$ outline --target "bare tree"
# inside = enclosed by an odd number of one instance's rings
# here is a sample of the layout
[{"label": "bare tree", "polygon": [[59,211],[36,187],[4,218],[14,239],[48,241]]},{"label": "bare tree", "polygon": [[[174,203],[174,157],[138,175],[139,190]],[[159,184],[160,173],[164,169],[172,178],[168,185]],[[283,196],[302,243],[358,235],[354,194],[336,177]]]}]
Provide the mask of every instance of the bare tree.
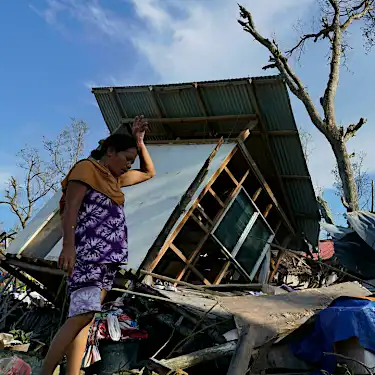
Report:
[{"label": "bare tree", "polygon": [[71,124],[62,130],[62,131],[56,138],[51,140],[44,137],[43,140],[43,145],[48,154],[49,161],[46,163],[50,170],[54,181],[52,189],[56,191],[59,187],[59,184],[66,174],[82,155],[84,148],[84,141],[88,128],[87,124],[81,120],[77,120],[73,118]]},{"label": "bare tree", "polygon": [[27,147],[23,149],[18,153],[20,172],[19,177],[13,176],[10,177],[2,199],[0,199],[0,205],[6,205],[18,220],[15,226],[24,228],[32,216],[37,206],[50,192],[58,190],[60,181],[69,170],[72,165],[76,163],[82,154],[84,145],[84,137],[87,131],[87,125],[82,121],[73,120],[71,125],[67,127],[53,140],[43,139],[43,145],[48,155],[44,155],[43,151],[33,147]]},{"label": "bare tree", "polygon": [[303,128],[299,127],[298,130],[302,147],[304,155],[305,158],[307,163],[308,163],[312,153],[314,150],[313,139],[312,134],[304,130]]},{"label": "bare tree", "polygon": [[[350,26],[355,22],[362,22],[362,32],[369,49],[375,44],[375,0],[320,0],[322,16],[320,22],[320,28],[316,31],[301,36],[296,46],[285,52],[281,50],[277,42],[266,38],[257,29],[251,13],[244,7],[240,5],[240,23],[245,31],[268,50],[270,54],[269,64],[262,69],[277,68],[290,90],[304,105],[313,124],[325,137],[329,143],[334,153],[341,182],[343,195],[341,200],[349,211],[360,209],[354,174],[346,144],[367,121],[362,117],[357,123],[350,124],[345,128],[337,124],[335,102],[339,80],[342,58],[348,45],[345,40],[345,36]],[[306,87],[291,66],[288,59],[293,53],[302,51],[306,43],[310,41],[316,42],[324,39],[329,43],[330,51],[329,59],[330,65],[329,74],[325,89],[320,101],[322,111],[315,105]]]}]

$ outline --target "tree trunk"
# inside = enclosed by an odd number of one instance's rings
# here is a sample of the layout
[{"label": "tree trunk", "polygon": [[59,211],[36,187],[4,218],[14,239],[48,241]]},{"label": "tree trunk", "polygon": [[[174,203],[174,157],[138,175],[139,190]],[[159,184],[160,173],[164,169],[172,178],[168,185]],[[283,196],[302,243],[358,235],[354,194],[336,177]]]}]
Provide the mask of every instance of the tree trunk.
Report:
[{"label": "tree trunk", "polygon": [[351,163],[350,157],[347,151],[346,145],[343,139],[341,138],[330,141],[337,163],[339,173],[342,183],[344,194],[344,198],[349,207],[348,206],[348,211],[355,211],[359,210],[359,206],[357,190]]}]

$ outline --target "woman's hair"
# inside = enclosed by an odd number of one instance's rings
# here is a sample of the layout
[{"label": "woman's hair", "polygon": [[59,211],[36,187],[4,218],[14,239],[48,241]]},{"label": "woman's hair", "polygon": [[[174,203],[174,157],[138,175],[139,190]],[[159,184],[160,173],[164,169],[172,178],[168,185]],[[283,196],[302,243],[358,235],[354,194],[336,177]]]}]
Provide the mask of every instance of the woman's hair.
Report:
[{"label": "woman's hair", "polygon": [[99,160],[106,155],[108,149],[113,148],[115,152],[119,152],[127,150],[131,148],[137,148],[137,144],[135,139],[133,136],[126,134],[115,134],[110,136],[104,140],[99,141],[99,147],[91,152],[91,157],[97,160]]}]

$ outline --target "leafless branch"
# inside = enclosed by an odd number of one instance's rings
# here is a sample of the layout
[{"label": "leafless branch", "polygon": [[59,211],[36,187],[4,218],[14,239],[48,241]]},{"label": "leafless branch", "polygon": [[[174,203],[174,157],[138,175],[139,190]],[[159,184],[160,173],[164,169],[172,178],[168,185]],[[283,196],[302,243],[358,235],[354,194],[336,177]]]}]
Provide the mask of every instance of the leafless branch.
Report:
[{"label": "leafless branch", "polygon": [[350,138],[354,137],[358,130],[360,130],[363,125],[367,122],[367,119],[361,118],[359,122],[356,124],[352,124],[348,126],[344,135],[344,141],[347,142]]},{"label": "leafless branch", "polygon": [[50,193],[59,189],[60,182],[72,166],[77,162],[83,151],[84,143],[84,138],[88,128],[86,124],[82,121],[73,120],[72,124],[61,132],[55,140],[43,140],[44,151],[47,151],[48,158],[42,158],[42,154],[39,149],[27,147],[21,150],[18,155],[20,170],[24,177],[17,180],[15,176],[9,179],[8,186],[0,202],[0,205],[6,205],[17,218],[23,229],[32,216],[35,210],[43,199]]},{"label": "leafless branch", "polygon": [[281,52],[275,43],[264,37],[257,30],[251,14],[245,7],[239,5],[241,19],[237,21],[243,27],[244,31],[249,33],[251,35],[262,45],[267,48],[271,55],[270,60],[269,58],[270,64],[265,68],[275,67],[279,70],[292,93],[298,97],[303,103],[310,116],[311,119],[317,128],[324,134],[326,133],[326,125],[315,107],[309,94],[299,78],[290,66],[286,57]]}]

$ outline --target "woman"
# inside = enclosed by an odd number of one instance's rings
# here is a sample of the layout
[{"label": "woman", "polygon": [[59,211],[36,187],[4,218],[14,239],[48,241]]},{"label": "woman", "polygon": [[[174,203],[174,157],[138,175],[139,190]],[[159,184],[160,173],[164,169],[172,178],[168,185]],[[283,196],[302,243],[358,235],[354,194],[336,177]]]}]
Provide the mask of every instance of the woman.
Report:
[{"label": "woman", "polygon": [[[60,205],[60,212],[62,216],[63,247],[58,263],[69,275],[70,302],[68,319],[56,335],[51,345],[43,365],[41,375],[51,375],[65,354],[67,355],[67,375],[79,375],[88,335],[89,329],[96,312],[101,311],[101,304],[107,292],[111,289],[119,264],[127,261],[127,229],[123,207],[124,195],[120,188],[137,184],[152,178],[155,174],[153,163],[144,143],[144,137],[147,125],[142,116],[136,118],[133,124],[133,136],[121,134],[112,135],[100,143],[100,147],[91,153],[91,158],[81,161],[74,166],[62,183],[63,195]],[[138,154],[140,158],[140,170],[130,170],[130,169]]]}]

